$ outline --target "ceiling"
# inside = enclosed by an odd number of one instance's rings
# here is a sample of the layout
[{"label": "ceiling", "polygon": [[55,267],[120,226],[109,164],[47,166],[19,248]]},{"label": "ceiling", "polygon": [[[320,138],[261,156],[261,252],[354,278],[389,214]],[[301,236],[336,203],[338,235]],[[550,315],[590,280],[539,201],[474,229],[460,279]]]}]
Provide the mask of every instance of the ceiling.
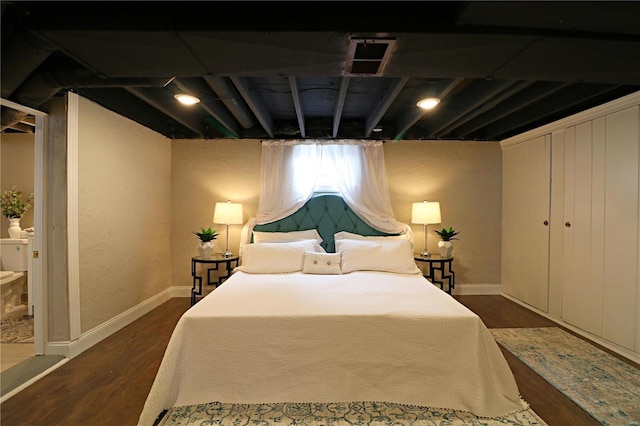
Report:
[{"label": "ceiling", "polygon": [[[497,141],[639,90],[640,85],[640,2],[510,1],[482,2],[357,1],[313,2],[227,1],[55,2],[2,1],[1,98],[46,111],[46,102],[71,90],[170,138],[301,139],[363,138],[385,140],[450,140]],[[29,132],[34,128],[24,115],[2,107],[2,132]],[[173,99],[178,92],[198,96],[200,103],[186,108]],[[423,97],[440,97],[440,105],[427,112],[415,105]]]}]

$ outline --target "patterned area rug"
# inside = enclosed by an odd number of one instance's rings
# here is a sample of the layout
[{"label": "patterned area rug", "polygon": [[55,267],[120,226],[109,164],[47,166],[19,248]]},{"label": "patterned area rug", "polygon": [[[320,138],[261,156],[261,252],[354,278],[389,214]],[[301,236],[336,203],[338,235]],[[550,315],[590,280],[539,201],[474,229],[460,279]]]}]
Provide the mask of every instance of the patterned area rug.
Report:
[{"label": "patterned area rug", "polygon": [[467,425],[488,426],[498,425],[545,426],[546,424],[530,409],[518,412],[504,417],[489,419],[476,417],[469,413],[457,411],[398,404],[370,402],[354,402],[350,403],[285,403],[263,404],[231,404],[211,403],[180,407],[175,407],[168,411],[158,426],[177,426],[236,425],[285,426],[297,425],[314,426],[345,426],[349,425],[370,426],[436,425],[459,426]]},{"label": "patterned area rug", "polygon": [[640,370],[634,367],[557,327],[523,328],[489,329],[497,341],[551,384],[604,425],[637,426],[640,422]]},{"label": "patterned area rug", "polygon": [[19,316],[6,319],[0,322],[0,343],[34,343],[34,328],[33,317],[23,316]]}]

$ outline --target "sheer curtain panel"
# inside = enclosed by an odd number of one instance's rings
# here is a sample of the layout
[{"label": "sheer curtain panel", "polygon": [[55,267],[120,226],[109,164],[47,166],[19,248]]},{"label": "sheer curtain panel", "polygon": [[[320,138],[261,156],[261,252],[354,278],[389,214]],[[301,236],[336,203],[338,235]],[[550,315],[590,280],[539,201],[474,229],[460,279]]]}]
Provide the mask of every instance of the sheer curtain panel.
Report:
[{"label": "sheer curtain panel", "polygon": [[383,148],[383,143],[379,141],[264,141],[262,146],[261,191],[258,210],[255,217],[250,219],[243,229],[242,243],[250,242],[251,231],[256,224],[270,223],[288,216],[299,209],[312,196],[321,165],[328,167],[336,174],[340,194],[350,208],[368,224],[376,229],[388,233],[411,233],[411,226],[398,222],[394,217],[389,195]]}]

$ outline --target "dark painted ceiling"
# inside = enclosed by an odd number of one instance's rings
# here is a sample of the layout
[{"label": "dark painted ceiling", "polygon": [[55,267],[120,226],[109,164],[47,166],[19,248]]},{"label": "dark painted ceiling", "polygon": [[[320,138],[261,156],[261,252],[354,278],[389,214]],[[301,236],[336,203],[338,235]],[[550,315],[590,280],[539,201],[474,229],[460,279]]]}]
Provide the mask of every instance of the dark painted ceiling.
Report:
[{"label": "dark painted ceiling", "polygon": [[[496,141],[640,90],[640,2],[507,2],[294,1],[162,2],[28,2],[2,1],[1,97],[42,110],[47,100],[71,90],[170,138],[255,138],[260,139],[345,138]],[[2,108],[2,131],[29,131],[32,127],[20,114]],[[436,109],[426,112],[415,107],[418,100],[431,96],[443,99]],[[196,106],[184,107],[173,98],[179,92],[191,93],[202,100]]]}]

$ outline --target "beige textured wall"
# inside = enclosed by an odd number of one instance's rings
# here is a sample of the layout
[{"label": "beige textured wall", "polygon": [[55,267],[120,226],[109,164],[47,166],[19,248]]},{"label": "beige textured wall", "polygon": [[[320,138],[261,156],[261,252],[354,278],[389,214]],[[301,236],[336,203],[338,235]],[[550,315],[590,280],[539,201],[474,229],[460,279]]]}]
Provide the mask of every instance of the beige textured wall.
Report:
[{"label": "beige textured wall", "polygon": [[81,331],[85,332],[111,319],[171,286],[171,143],[167,138],[123,117],[111,112],[88,100],[81,98],[79,109],[79,228],[81,315]]},{"label": "beige textured wall", "polygon": [[[4,192],[14,186],[23,193],[23,200],[27,199],[28,195],[34,191],[34,158],[35,138],[35,134],[7,133],[0,134],[0,191]],[[20,224],[23,229],[29,227],[33,227],[33,209],[30,209],[23,217]],[[7,219],[2,217],[0,223],[0,234],[1,238],[8,238],[8,227],[9,223]]]},{"label": "beige textured wall", "polygon": [[[424,200],[441,202],[442,225],[428,225],[427,243],[429,251],[437,253],[438,235],[432,230],[452,226],[460,232],[459,240],[454,241],[454,260],[457,284],[500,284],[501,222],[501,150],[498,142],[431,141],[403,141],[385,143],[385,155],[391,199],[396,217],[406,223],[410,223],[411,203]],[[416,250],[421,250],[424,244],[424,225],[412,225]]]},{"label": "beige textured wall", "polygon": [[[172,145],[172,265],[174,286],[191,286],[190,257],[198,255],[199,239],[191,233],[210,226],[219,232],[219,236],[215,241],[216,251],[224,252],[226,245],[226,227],[212,223],[215,203],[229,200],[243,204],[244,222],[256,214],[260,188],[260,174],[261,146],[259,140],[173,140]],[[238,253],[242,225],[231,225],[229,229],[229,247],[232,252]]]},{"label": "beige textured wall", "polygon": [[[453,226],[460,231],[460,240],[455,242],[455,267],[457,283],[486,284],[500,284],[501,192],[501,151],[498,143],[470,142],[404,141],[385,143],[385,156],[391,198],[396,219],[409,224],[412,203],[426,199],[441,202],[443,226]],[[261,147],[259,141],[199,140],[177,140],[172,142],[172,233],[173,285],[180,286],[191,285],[190,268],[190,257],[197,254],[198,239],[190,232],[211,225],[214,202],[229,200],[243,203],[245,221],[256,213],[259,196]],[[230,248],[237,253],[242,226],[232,226],[230,230]],[[423,225],[413,225],[417,251],[421,249],[424,239]],[[437,252],[438,235],[431,231],[438,226],[430,225],[428,239],[429,250]],[[217,248],[225,250],[224,228],[218,228],[222,235],[216,242]]]}]

